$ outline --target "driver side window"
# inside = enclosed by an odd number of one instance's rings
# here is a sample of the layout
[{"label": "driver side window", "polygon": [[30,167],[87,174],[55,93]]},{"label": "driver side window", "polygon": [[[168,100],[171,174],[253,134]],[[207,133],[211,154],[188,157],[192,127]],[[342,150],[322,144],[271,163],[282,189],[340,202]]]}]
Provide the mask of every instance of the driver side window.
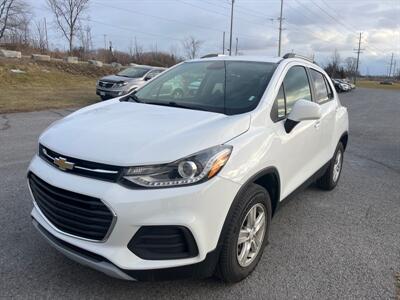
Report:
[{"label": "driver side window", "polygon": [[271,113],[271,117],[275,122],[284,119],[291,111],[294,104],[297,100],[303,99],[311,101],[311,91],[308,78],[307,73],[305,68],[301,66],[293,66],[287,73],[284,79],[274,103],[273,109]]}]

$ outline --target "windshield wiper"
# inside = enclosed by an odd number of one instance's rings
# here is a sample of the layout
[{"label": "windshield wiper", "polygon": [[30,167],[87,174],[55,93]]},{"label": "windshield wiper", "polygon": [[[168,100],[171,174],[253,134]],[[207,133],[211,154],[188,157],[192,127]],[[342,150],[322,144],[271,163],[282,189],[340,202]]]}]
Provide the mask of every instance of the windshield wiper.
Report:
[{"label": "windshield wiper", "polygon": [[132,94],[128,95],[125,97],[120,99],[121,102],[125,102],[123,101],[127,102],[133,100],[134,102],[141,103],[145,103],[139,99],[133,92]]},{"label": "windshield wiper", "polygon": [[155,102],[157,101],[152,102],[146,101],[147,102],[142,102],[142,103],[154,105],[167,106],[181,108],[190,109],[194,109],[193,107],[180,104],[177,103],[173,101],[165,102]]}]

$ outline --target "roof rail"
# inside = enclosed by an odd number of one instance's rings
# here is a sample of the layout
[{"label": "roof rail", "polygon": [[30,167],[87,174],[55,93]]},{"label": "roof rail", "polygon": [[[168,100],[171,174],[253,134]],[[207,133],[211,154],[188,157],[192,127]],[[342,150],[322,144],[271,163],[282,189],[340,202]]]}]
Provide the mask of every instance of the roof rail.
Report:
[{"label": "roof rail", "polygon": [[209,58],[223,56],[227,56],[223,54],[214,53],[210,53],[212,54],[208,54],[201,57],[201,59],[205,58]]},{"label": "roof rail", "polygon": [[316,63],[312,58],[305,56],[293,53],[288,53],[283,56],[283,59],[293,58],[297,58],[309,61],[309,62]]}]

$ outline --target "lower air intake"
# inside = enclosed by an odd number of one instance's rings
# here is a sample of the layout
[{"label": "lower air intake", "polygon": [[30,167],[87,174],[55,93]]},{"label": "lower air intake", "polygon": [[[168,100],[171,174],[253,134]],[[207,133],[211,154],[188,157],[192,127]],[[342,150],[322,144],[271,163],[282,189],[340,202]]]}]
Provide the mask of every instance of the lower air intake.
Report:
[{"label": "lower air intake", "polygon": [[142,226],[137,232],[128,244],[128,249],[132,251],[134,254],[143,259],[152,260],[161,260],[178,259],[194,257],[198,255],[198,249],[192,233],[185,227],[181,226]]}]

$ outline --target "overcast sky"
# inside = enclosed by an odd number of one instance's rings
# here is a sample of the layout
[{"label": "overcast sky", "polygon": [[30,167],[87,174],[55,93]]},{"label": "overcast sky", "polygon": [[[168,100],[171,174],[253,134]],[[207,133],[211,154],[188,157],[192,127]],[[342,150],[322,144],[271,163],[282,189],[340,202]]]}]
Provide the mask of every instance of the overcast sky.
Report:
[{"label": "overcast sky", "polygon": [[[306,55],[314,54],[317,62],[324,64],[336,48],[343,59],[356,54],[352,50],[357,47],[359,32],[363,32],[361,62],[361,73],[366,74],[386,74],[392,51],[397,62],[397,67],[400,67],[400,0],[284,0],[283,45],[283,53],[294,51]],[[222,35],[226,31],[226,48],[229,43],[230,9],[231,0],[90,0],[90,6],[85,16],[92,29],[94,47],[104,47],[104,34],[108,43],[111,39],[115,50],[127,51],[134,37],[147,50],[154,49],[179,52],[183,54],[181,50],[181,41],[188,36],[193,36],[203,42],[201,54],[222,52]],[[233,39],[233,50],[238,37],[238,48],[240,53],[246,55],[277,55],[278,33],[280,0],[235,0]],[[51,24],[52,16],[46,5],[45,0],[29,0],[32,6],[35,19],[47,18],[47,22]],[[65,48],[66,44],[62,37],[56,30],[55,25],[50,25],[50,42],[53,47]]]}]

